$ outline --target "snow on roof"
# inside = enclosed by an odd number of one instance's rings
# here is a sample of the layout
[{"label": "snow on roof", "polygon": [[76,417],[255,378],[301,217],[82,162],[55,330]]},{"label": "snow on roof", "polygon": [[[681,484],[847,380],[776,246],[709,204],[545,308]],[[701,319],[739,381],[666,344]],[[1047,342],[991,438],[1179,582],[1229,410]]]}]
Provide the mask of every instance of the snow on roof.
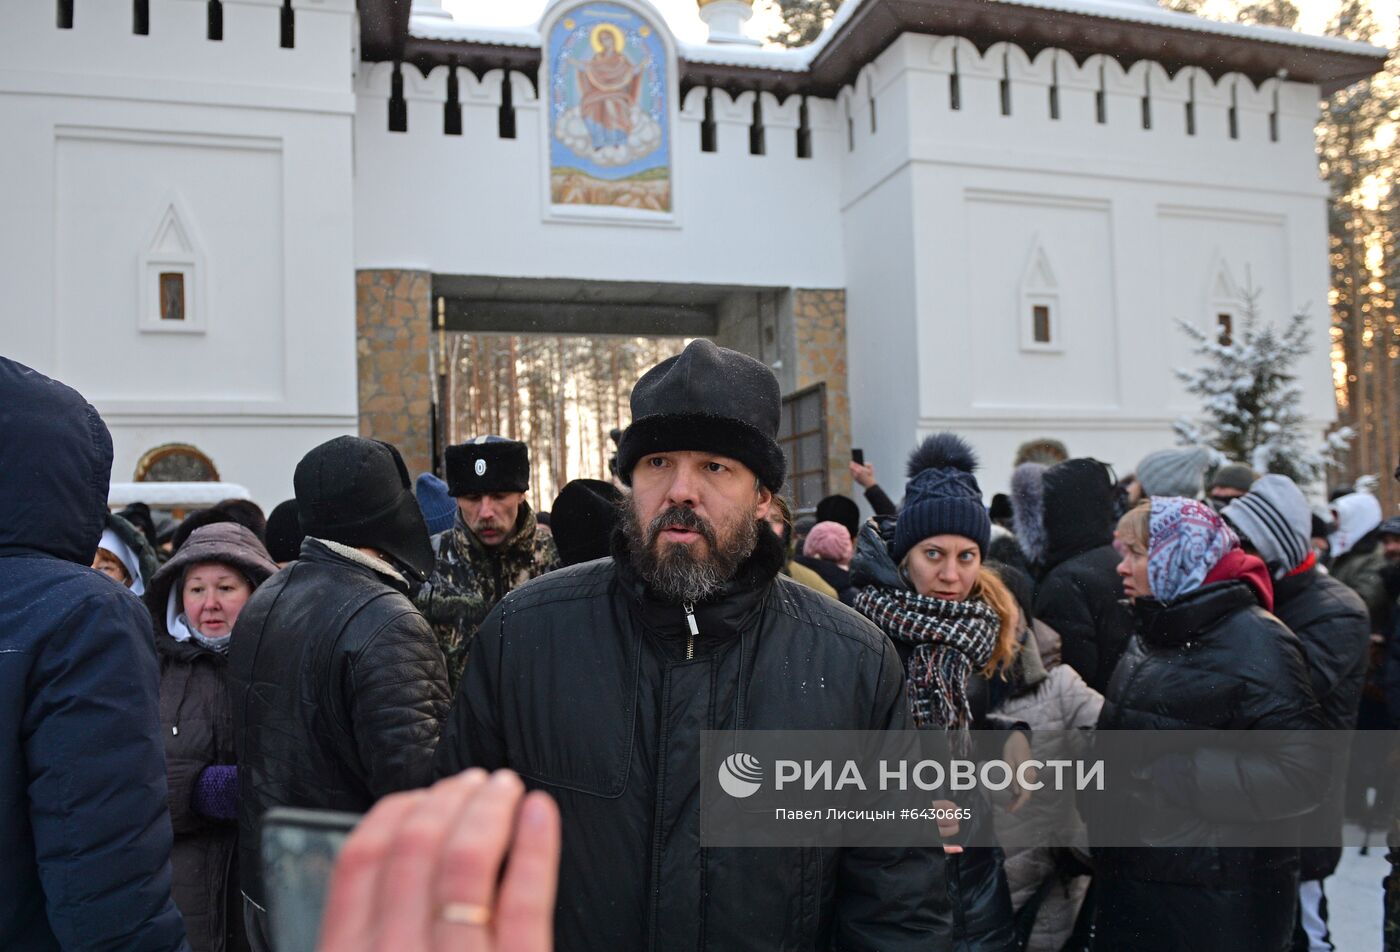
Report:
[{"label": "snow on roof", "polygon": [[[1138,2],[1134,0],[989,0],[989,2],[1005,2],[1010,5],[1032,7],[1117,20],[1162,26],[1184,30],[1230,36],[1250,40],[1277,43],[1305,48],[1364,54],[1381,53],[1385,52],[1369,44],[1301,32],[1284,28],[1235,23],[1209,19],[1191,14],[1169,10],[1152,3]],[[863,0],[846,0],[850,4],[859,4]]]},{"label": "snow on roof", "polygon": [[[1165,9],[1150,0],[986,0],[991,3],[1034,8],[1313,49],[1362,54],[1384,54],[1383,50],[1368,44],[1284,29],[1219,21]],[[791,72],[804,72],[862,6],[877,0],[845,0],[831,22],[813,44],[795,49],[706,43],[706,28],[700,20],[693,0],[654,0],[677,40],[678,55],[685,61]],[[517,0],[446,0],[444,5],[455,14],[453,18],[414,16],[410,21],[409,34],[419,38],[538,49],[542,45],[538,27],[546,3]],[[533,11],[534,19],[526,24],[519,21],[523,10]]]},{"label": "snow on roof", "polygon": [[113,482],[109,484],[108,503],[111,507],[125,506],[137,502],[143,502],[153,507],[202,507],[211,506],[226,499],[250,499],[250,494],[246,487],[239,484],[224,482],[192,482],[157,481],[153,482]]}]

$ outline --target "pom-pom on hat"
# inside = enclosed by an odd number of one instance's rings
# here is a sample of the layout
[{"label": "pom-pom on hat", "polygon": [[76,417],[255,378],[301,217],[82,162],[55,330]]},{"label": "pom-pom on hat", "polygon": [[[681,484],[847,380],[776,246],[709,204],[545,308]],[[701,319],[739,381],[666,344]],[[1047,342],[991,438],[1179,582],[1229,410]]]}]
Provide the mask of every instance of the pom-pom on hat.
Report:
[{"label": "pom-pom on hat", "polygon": [[920,541],[935,535],[950,534],[962,536],[975,542],[984,557],[990,541],[991,522],[982,500],[982,493],[973,473],[977,466],[976,456],[970,445],[953,433],[940,433],[927,438],[911,454],[908,464],[908,476],[903,503],[897,518],[893,556],[897,564]]}]

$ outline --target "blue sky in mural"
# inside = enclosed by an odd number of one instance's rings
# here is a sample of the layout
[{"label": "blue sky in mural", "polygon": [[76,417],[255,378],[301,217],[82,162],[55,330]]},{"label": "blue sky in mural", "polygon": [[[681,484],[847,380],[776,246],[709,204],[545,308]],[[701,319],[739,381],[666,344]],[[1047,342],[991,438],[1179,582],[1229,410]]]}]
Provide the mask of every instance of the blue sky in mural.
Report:
[{"label": "blue sky in mural", "polygon": [[[600,179],[617,180],[650,170],[669,166],[669,115],[666,98],[668,89],[666,48],[655,27],[633,12],[619,5],[602,2],[584,4],[568,11],[556,21],[549,35],[550,127],[551,166],[576,168]],[[625,36],[624,55],[634,66],[646,61],[640,86],[639,104],[643,113],[650,115],[660,129],[657,147],[644,155],[621,164],[600,164],[591,155],[578,153],[555,134],[563,114],[579,102],[579,83],[576,66],[570,59],[585,61],[594,55],[590,36],[599,23],[614,24]]]}]

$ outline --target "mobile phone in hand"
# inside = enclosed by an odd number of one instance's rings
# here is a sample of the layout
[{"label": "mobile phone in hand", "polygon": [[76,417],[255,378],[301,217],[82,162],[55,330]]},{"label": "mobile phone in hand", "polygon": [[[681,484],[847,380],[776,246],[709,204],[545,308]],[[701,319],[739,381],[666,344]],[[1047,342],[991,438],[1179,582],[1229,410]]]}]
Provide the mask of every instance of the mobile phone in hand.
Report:
[{"label": "mobile phone in hand", "polygon": [[263,820],[261,852],[265,898],[267,902],[270,937],[277,952],[315,952],[331,873],[337,856],[361,815],[340,812],[277,807],[269,811]]},{"label": "mobile phone in hand", "polygon": [[851,452],[852,454],[852,461],[859,465],[864,465],[865,461],[863,448],[853,448]]}]

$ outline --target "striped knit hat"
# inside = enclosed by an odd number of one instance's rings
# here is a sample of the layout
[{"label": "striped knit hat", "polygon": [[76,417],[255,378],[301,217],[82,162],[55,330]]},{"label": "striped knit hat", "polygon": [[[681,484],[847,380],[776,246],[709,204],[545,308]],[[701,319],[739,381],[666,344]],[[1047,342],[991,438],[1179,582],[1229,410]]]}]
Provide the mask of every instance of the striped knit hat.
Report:
[{"label": "striped knit hat", "polygon": [[1255,481],[1247,494],[1232,501],[1222,510],[1222,514],[1249,542],[1268,566],[1274,578],[1282,578],[1306,559],[1310,551],[1311,511],[1302,492],[1292,480],[1282,475],[1268,474]]}]

